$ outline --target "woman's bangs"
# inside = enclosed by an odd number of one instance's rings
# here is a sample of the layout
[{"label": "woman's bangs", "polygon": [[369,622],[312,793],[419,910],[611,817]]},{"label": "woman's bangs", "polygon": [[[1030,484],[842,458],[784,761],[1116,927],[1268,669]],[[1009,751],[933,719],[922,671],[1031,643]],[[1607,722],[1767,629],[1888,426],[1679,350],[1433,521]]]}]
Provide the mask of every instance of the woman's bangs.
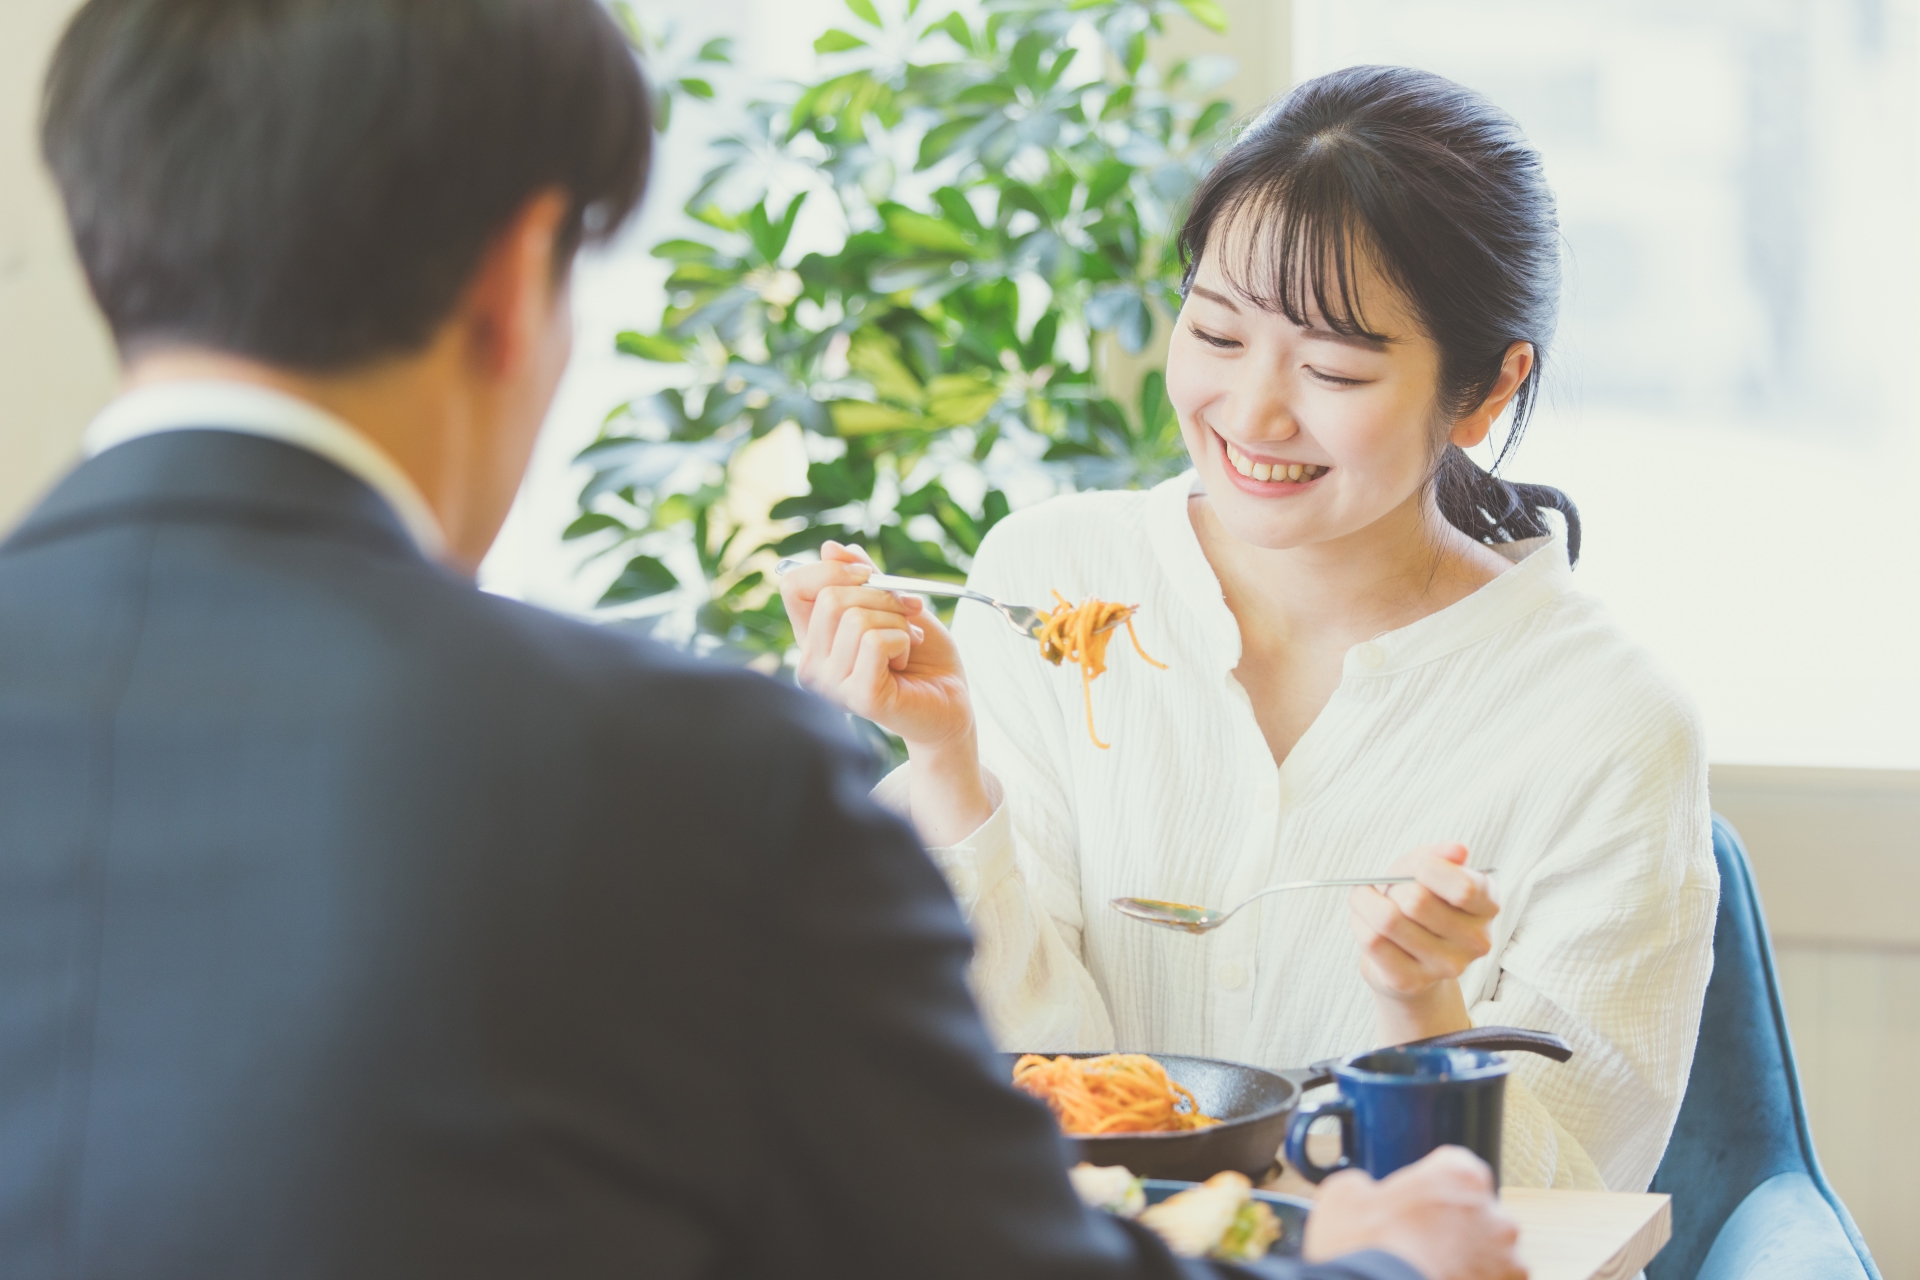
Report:
[{"label": "woman's bangs", "polygon": [[1360,305],[1362,273],[1380,260],[1367,229],[1345,190],[1309,170],[1291,173],[1281,181],[1247,187],[1221,203],[1210,240],[1216,244],[1216,262],[1230,289],[1253,304],[1303,326],[1323,326],[1339,334],[1385,341],[1388,337],[1367,327]]}]

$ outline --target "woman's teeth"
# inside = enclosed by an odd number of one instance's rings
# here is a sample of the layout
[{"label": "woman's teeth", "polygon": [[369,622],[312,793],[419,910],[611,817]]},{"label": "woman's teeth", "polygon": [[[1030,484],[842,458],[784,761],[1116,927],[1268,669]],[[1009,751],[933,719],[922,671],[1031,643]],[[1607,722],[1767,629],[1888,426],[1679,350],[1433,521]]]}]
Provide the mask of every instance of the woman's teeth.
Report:
[{"label": "woman's teeth", "polygon": [[1226,454],[1231,464],[1240,474],[1259,481],[1286,482],[1301,482],[1315,480],[1329,468],[1310,464],[1279,464],[1257,463],[1242,453],[1230,443],[1226,443]]}]

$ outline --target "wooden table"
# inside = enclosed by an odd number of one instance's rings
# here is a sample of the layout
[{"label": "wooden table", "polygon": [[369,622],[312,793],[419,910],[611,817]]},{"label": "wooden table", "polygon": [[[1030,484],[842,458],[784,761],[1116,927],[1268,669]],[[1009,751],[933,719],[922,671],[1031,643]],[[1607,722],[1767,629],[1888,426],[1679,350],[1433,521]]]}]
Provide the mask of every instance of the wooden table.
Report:
[{"label": "wooden table", "polygon": [[[1665,1195],[1551,1190],[1511,1187],[1502,1190],[1501,1201],[1520,1226],[1520,1251],[1534,1280],[1630,1280],[1658,1253],[1671,1237],[1670,1197]],[[1311,1198],[1316,1187],[1288,1169],[1264,1184],[1271,1190]],[[1338,1148],[1314,1157],[1331,1160]]]}]

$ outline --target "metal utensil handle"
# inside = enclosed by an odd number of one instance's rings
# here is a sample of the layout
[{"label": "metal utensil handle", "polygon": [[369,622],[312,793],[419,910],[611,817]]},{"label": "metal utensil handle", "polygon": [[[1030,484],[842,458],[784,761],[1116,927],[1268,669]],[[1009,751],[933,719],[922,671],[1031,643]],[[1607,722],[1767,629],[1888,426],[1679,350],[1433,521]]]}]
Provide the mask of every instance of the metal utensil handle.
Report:
[{"label": "metal utensil handle", "polygon": [[[918,594],[972,599],[999,608],[999,602],[984,594],[965,587],[943,582],[885,574],[876,571],[870,574],[864,585],[891,591],[901,591]],[[783,576],[795,569],[811,563],[790,557],[780,560],[775,567],[775,576]]]},{"label": "metal utensil handle", "polygon": [[1523,1051],[1535,1053],[1564,1063],[1573,1057],[1573,1049],[1564,1039],[1552,1033],[1505,1026],[1475,1027],[1393,1047],[1400,1048],[1473,1048],[1496,1051]]},{"label": "metal utensil handle", "polygon": [[[1529,1051],[1563,1063],[1571,1059],[1574,1051],[1564,1039],[1552,1033],[1507,1026],[1488,1026],[1473,1028],[1394,1046],[1388,1048],[1477,1048],[1492,1051]],[[1333,1068],[1347,1055],[1317,1061],[1305,1069],[1291,1069],[1280,1072],[1304,1090],[1333,1082]]]},{"label": "metal utensil handle", "polygon": [[[1252,895],[1235,908],[1235,912],[1255,900],[1271,894],[1306,888],[1333,887],[1385,886],[1415,883],[1417,878],[1410,876],[1379,876],[1366,877],[1324,879],[1285,883],[1267,887]],[[1483,874],[1492,874],[1497,868],[1485,868]]]},{"label": "metal utensil handle", "polygon": [[878,573],[869,576],[864,585],[883,590],[971,599],[997,607],[999,601],[964,586],[936,581]]}]

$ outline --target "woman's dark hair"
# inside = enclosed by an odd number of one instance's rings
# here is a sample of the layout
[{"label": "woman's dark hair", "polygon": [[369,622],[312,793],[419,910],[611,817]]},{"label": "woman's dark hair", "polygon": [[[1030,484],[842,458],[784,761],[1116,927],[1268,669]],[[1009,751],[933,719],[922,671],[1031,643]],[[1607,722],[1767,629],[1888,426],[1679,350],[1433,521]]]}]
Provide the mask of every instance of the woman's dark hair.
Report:
[{"label": "woman's dark hair", "polygon": [[607,238],[641,201],[653,139],[648,93],[628,44],[597,0],[89,0],[70,24],[52,63],[45,90],[42,138],[90,284],[122,349],[179,341],[311,372],[331,372],[419,349],[451,312],[493,239],[538,191],[559,188],[572,200],[555,245],[556,269],[564,273],[582,241]]},{"label": "woman's dark hair", "polygon": [[[1314,310],[1339,333],[1375,338],[1357,308],[1357,277],[1370,262],[1403,293],[1440,351],[1438,408],[1451,421],[1483,402],[1499,377],[1506,351],[1516,340],[1533,344],[1534,366],[1513,399],[1513,419],[1495,469],[1520,440],[1537,397],[1544,355],[1555,328],[1560,290],[1560,241],[1555,203],[1537,155],[1512,119],[1478,94],[1432,73],[1398,67],[1361,66],[1330,73],[1299,86],[1244,130],[1201,184],[1180,235],[1189,288],[1211,233],[1229,217],[1254,248],[1244,269],[1228,273],[1236,289],[1255,303],[1303,325]],[[1555,509],[1565,516],[1570,556],[1578,560],[1581,529],[1575,504],[1556,488],[1499,480],[1450,443],[1440,454],[1433,477],[1439,508],[1451,524],[1484,543],[1519,540],[1549,533],[1541,511]]]}]

